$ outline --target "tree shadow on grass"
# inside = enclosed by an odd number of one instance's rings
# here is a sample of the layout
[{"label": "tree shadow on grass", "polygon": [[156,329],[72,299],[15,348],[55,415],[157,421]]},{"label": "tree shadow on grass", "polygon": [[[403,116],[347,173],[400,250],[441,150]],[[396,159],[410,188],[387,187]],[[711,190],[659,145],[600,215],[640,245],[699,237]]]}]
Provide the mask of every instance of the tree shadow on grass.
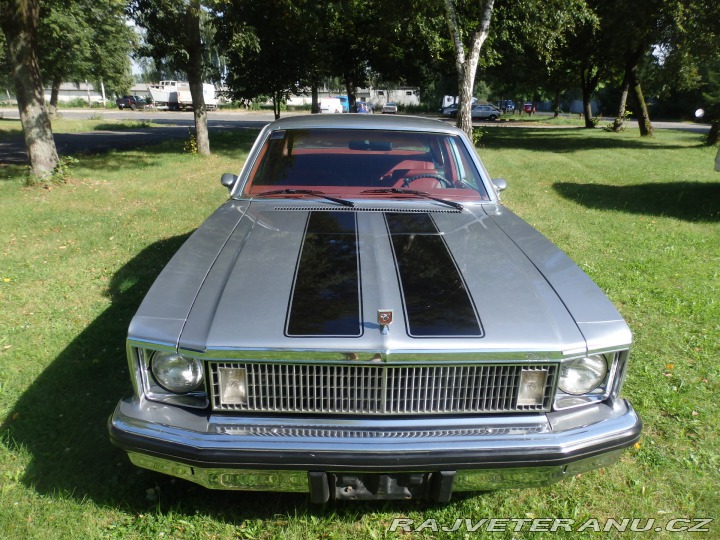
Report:
[{"label": "tree shadow on grass", "polygon": [[[83,165],[89,168],[106,168],[103,157],[111,155],[116,167],[129,166],[153,166],[156,162],[150,157],[165,154],[181,154],[185,152],[183,147],[192,132],[192,126],[167,126],[163,127],[142,127],[111,131],[96,131],[80,133],[67,133],[53,134],[59,155],[84,159]],[[240,153],[247,153],[256,137],[262,123],[255,121],[245,122],[216,122],[217,126],[210,128],[211,151],[216,154],[226,156],[236,156]],[[8,136],[0,140],[0,163],[10,165],[27,165],[28,159],[21,131],[17,136]],[[83,158],[98,156],[98,160],[89,160]],[[137,150],[142,150],[144,157],[138,157]]]},{"label": "tree shadow on grass", "polygon": [[[124,148],[108,148],[104,150],[99,146],[85,154],[80,150],[75,155],[90,155],[93,159],[83,159],[82,163],[83,167],[93,170],[111,168],[116,169],[127,168],[132,169],[156,167],[162,155],[186,155],[184,148],[185,141],[189,140],[190,134],[187,128],[183,128],[179,131],[176,130],[177,137],[164,140],[158,140],[141,145],[127,141],[128,146]],[[246,156],[257,136],[258,131],[254,128],[228,128],[210,132],[211,152],[217,156],[237,159],[237,173],[242,165]]]},{"label": "tree shadow on grass", "polygon": [[160,241],[146,248],[126,264],[113,276],[107,294],[112,302],[109,308],[99,316],[66,347],[34,382],[19,400],[1,428],[8,433],[12,444],[30,453],[32,457],[22,481],[42,494],[65,493],[81,498],[88,497],[101,503],[129,495],[126,486],[137,483],[137,475],[119,452],[110,445],[105,424],[119,398],[132,392],[124,348],[128,324],[148,288],[164,265],[188,236],[184,235]]},{"label": "tree shadow on grass", "polygon": [[[584,128],[498,128],[486,130],[482,138],[482,144],[488,148],[516,149],[526,151],[565,153],[593,150],[641,149],[648,150],[666,150],[688,148],[687,143],[677,144],[659,142],[655,139],[629,138],[619,136],[613,133],[605,133],[598,131],[589,131]],[[703,145],[701,138],[697,137],[697,146]]]},{"label": "tree shadow on grass", "polygon": [[338,518],[352,523],[359,514],[395,508],[400,512],[432,508],[433,503],[422,501],[325,505],[311,505],[307,494],[259,493],[208,490],[193,483],[137,468],[130,463],[125,453],[110,443],[107,422],[118,401],[132,393],[124,346],[130,320],[156,276],[189,235],[183,235],[155,242],[127,262],[112,278],[107,293],[113,303],[65,348],[23,394],[0,428],[1,439],[13,453],[29,455],[30,461],[20,481],[37,493],[51,497],[71,498],[81,503],[89,500],[101,507],[118,508],[132,515],[160,512],[191,516],[200,513],[220,522],[238,524],[247,520],[274,519],[279,515],[291,518],[300,515]]},{"label": "tree shadow on grass", "polygon": [[688,182],[656,183],[622,186],[560,182],[553,185],[554,189],[564,197],[592,209],[612,210],[645,215],[670,217],[692,222],[720,222],[720,182],[708,183]]}]

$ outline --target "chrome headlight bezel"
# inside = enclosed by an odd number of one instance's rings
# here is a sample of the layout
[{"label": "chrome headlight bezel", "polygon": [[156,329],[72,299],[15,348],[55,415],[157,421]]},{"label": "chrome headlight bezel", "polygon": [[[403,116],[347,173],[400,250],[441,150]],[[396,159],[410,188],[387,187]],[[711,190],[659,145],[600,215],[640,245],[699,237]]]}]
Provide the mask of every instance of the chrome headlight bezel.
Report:
[{"label": "chrome headlight bezel", "polygon": [[[628,350],[609,352],[593,353],[561,361],[560,370],[553,406],[553,410],[562,410],[599,403],[608,399],[618,397],[624,373],[624,367],[627,360]],[[596,381],[588,382],[587,388],[576,388],[574,394],[567,383],[563,382],[563,371],[579,365],[587,368],[593,364],[596,371],[600,367]],[[581,372],[584,367],[580,367]]]},{"label": "chrome headlight bezel", "polygon": [[[152,401],[194,408],[206,408],[209,404],[209,400],[206,385],[205,363],[200,359],[180,354],[175,350],[168,348],[147,349],[143,348],[135,349],[141,388],[145,398]],[[152,368],[153,361],[159,354],[180,356],[191,360],[201,372],[200,380],[194,388],[180,392],[175,392],[163,385],[157,378]]]}]

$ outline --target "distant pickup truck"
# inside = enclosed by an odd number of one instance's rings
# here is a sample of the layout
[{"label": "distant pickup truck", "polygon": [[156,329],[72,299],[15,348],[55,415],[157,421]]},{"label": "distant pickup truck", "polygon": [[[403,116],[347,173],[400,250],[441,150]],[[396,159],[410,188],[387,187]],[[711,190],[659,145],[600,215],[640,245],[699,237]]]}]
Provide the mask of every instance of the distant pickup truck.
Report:
[{"label": "distant pickup truck", "polygon": [[144,109],[146,105],[145,99],[139,96],[135,95],[127,95],[116,99],[116,104],[121,111],[125,108],[129,108],[132,110],[140,109]]}]

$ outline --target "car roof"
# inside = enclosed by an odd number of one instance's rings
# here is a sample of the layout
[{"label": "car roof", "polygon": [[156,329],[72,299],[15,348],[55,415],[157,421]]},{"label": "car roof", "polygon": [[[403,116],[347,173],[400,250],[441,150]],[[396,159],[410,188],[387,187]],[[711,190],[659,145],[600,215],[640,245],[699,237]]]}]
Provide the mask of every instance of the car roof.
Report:
[{"label": "car roof", "polygon": [[411,131],[436,132],[459,135],[464,133],[455,126],[439,120],[428,118],[404,115],[400,116],[377,115],[365,116],[346,115],[342,114],[332,115],[306,114],[306,115],[292,116],[280,119],[268,125],[268,129],[302,129],[321,128],[387,130],[400,131],[398,130]]}]

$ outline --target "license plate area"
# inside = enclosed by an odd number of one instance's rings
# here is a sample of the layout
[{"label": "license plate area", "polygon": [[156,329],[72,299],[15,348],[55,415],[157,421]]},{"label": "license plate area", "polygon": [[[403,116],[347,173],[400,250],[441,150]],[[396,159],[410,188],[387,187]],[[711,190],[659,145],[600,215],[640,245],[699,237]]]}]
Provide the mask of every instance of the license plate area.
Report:
[{"label": "license plate area", "polygon": [[430,473],[405,473],[401,474],[331,474],[332,489],[335,499],[342,500],[401,500],[427,497]]},{"label": "license plate area", "polygon": [[446,502],[450,500],[455,471],[439,471],[433,472],[373,473],[333,473],[311,472],[309,476],[312,502],[325,502],[331,498],[338,500],[393,500],[428,499],[440,502]]}]

